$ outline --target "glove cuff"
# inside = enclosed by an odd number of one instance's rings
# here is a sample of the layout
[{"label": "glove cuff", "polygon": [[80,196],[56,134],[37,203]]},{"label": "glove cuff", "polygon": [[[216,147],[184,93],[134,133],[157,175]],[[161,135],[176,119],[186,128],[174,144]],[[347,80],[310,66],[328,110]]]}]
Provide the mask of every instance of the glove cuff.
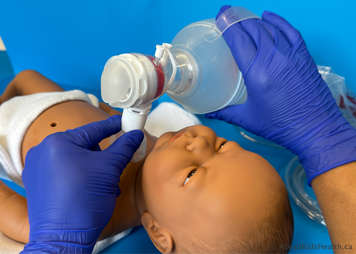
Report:
[{"label": "glove cuff", "polygon": [[47,230],[43,231],[34,233],[30,232],[30,239],[29,243],[25,247],[23,253],[91,253],[93,249],[101,230],[82,231],[78,230],[65,231]]},{"label": "glove cuff", "polygon": [[313,179],[319,175],[340,166],[356,160],[356,130],[350,124],[349,127],[341,132],[334,134],[330,134],[326,136],[322,139],[318,139],[317,144],[315,144],[298,155],[303,166],[305,170],[308,181],[310,187]]},{"label": "glove cuff", "polygon": [[64,253],[83,254],[92,253],[93,247],[95,246],[83,246],[75,245],[68,243],[64,243],[48,242],[44,243],[36,242],[30,242],[23,248],[25,249],[21,252],[21,254],[30,253],[36,253],[40,254],[45,253]]}]

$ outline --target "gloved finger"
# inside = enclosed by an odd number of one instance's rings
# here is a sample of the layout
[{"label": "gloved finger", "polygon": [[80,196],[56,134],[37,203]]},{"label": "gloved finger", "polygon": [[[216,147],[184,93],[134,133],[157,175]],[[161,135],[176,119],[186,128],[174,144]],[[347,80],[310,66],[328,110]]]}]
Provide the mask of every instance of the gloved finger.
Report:
[{"label": "gloved finger", "polygon": [[283,33],[275,26],[271,24],[267,21],[262,20],[262,24],[265,28],[271,35],[271,37],[272,37],[277,49],[284,53],[288,53],[291,50],[292,46],[289,41]]},{"label": "gloved finger", "polygon": [[295,45],[301,38],[301,36],[298,30],[297,30],[285,20],[285,19],[278,15],[272,12],[266,11],[262,14],[262,20],[264,20],[274,25],[279,28],[280,31],[285,34],[285,35],[288,39],[291,45]]},{"label": "gloved finger", "polygon": [[246,116],[248,116],[247,111],[247,107],[246,109],[247,102],[243,104],[228,106],[220,110],[213,112],[205,114],[205,118],[206,117],[210,119],[217,119],[225,121],[231,124],[233,124],[241,126],[245,128],[247,127]]},{"label": "gloved finger", "polygon": [[101,140],[110,136],[120,131],[121,129],[121,116],[115,115],[105,120],[94,122],[72,130],[69,130],[65,132],[71,136],[73,142],[80,146],[85,148],[90,149],[98,150],[98,144]]},{"label": "gloved finger", "polygon": [[224,32],[223,36],[230,49],[233,56],[238,66],[244,75],[246,73],[249,67],[253,61],[256,55],[256,47],[253,41],[249,35],[242,29],[240,24],[236,23]]},{"label": "gloved finger", "polygon": [[243,74],[245,73],[252,62],[256,54],[256,47],[253,41],[250,37],[241,27],[240,23],[236,23],[229,27],[225,32],[226,25],[234,22],[238,17],[234,16],[224,15],[224,12],[230,8],[231,6],[226,5],[221,8],[216,18],[216,26],[221,30],[219,31],[224,31],[223,36],[224,39],[230,48],[231,52],[234,57],[235,61],[239,67]]},{"label": "gloved finger", "polygon": [[262,21],[258,19],[250,19],[240,22],[241,26],[250,36],[254,42],[256,46],[257,51],[262,52],[269,52],[269,49],[273,48],[273,46],[274,42],[272,37],[262,24]]},{"label": "gloved finger", "polygon": [[113,157],[113,161],[117,163],[117,166],[121,166],[123,168],[122,169],[128,164],[131,159],[133,155],[139,147],[143,139],[144,135],[142,131],[140,130],[134,130],[124,134],[120,137],[109,147],[105,150],[104,149],[104,153],[109,154],[112,159]]}]

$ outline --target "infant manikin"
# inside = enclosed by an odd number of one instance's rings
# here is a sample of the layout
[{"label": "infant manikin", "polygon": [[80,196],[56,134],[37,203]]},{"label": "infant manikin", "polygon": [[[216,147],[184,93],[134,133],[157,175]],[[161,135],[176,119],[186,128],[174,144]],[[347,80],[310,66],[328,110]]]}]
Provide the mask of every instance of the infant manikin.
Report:
[{"label": "infant manikin", "polygon": [[[139,225],[143,225],[156,248],[163,253],[214,253],[261,252],[286,253],[291,243],[293,231],[293,222],[287,194],[284,184],[278,174],[269,163],[257,154],[244,150],[236,143],[216,136],[215,132],[209,128],[201,125],[194,125],[175,132],[165,132],[158,139],[146,132],[148,154],[144,161],[129,164],[122,175],[119,183],[121,194],[117,199],[115,210],[112,218],[103,232],[101,238],[105,238]],[[20,154],[24,163],[28,150],[39,143],[47,136],[53,133],[78,127],[91,122],[105,119],[118,112],[103,104],[98,107],[85,100],[73,99],[54,104],[37,116],[27,129],[22,141]],[[0,183],[0,232],[17,241],[27,243],[29,231],[26,200]],[[54,92],[63,91],[59,86],[36,72],[26,71],[16,76],[0,98],[0,104],[14,97],[43,92]],[[100,143],[101,150],[107,148],[116,137],[110,137]],[[158,123],[152,120],[151,125]]]}]

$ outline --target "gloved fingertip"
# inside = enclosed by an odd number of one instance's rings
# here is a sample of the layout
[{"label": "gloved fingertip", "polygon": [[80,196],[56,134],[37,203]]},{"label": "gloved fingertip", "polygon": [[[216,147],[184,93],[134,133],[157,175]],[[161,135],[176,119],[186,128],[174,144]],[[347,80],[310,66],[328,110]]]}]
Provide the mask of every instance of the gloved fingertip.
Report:
[{"label": "gloved fingertip", "polygon": [[122,156],[126,157],[126,159],[132,156],[134,153],[139,147],[143,140],[144,136],[143,132],[140,130],[135,130],[125,133],[121,136],[103,152],[115,154],[116,155],[118,159],[121,155]]},{"label": "gloved fingertip", "polygon": [[120,121],[121,124],[121,115],[113,115],[111,116],[106,120],[114,121],[112,122]]},{"label": "gloved fingertip", "polygon": [[261,15],[263,21],[267,21],[270,22],[271,24],[270,20],[271,22],[271,19],[275,19],[276,17],[279,18],[280,16],[275,13],[274,12],[265,10],[262,15],[262,17]]},{"label": "gloved fingertip", "polygon": [[219,14],[217,14],[215,19],[217,20],[221,14],[227,10],[227,9],[231,8],[231,5],[225,5],[221,7],[218,13]]},{"label": "gloved fingertip", "polygon": [[141,143],[144,137],[144,134],[142,130],[133,130],[127,133],[131,133],[129,134],[133,136],[131,137],[135,137],[135,141],[139,142],[140,143]]},{"label": "gloved fingertip", "polygon": [[272,15],[274,15],[276,14],[270,11],[266,10],[265,10],[262,15],[262,19],[264,16]]},{"label": "gloved fingertip", "polygon": [[119,138],[121,141],[118,143],[124,144],[131,145],[129,146],[136,147],[135,149],[137,149],[142,142],[144,138],[144,133],[140,130],[133,130],[126,133]]}]

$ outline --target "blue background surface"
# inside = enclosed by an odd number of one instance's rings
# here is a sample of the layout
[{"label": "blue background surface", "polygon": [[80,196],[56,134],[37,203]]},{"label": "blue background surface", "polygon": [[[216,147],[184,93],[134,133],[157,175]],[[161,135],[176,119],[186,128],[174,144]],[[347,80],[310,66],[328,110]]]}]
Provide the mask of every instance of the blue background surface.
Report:
[{"label": "blue background surface", "polygon": [[[242,0],[236,1],[204,0],[185,0],[175,1],[159,0],[121,1],[115,0],[95,1],[91,0],[33,1],[8,0],[1,1],[0,16],[0,34],[6,45],[15,73],[25,69],[35,69],[68,89],[77,88],[93,92],[100,97],[100,75],[106,61],[110,56],[126,52],[154,53],[156,44],[171,41],[175,34],[184,26],[198,20],[214,17],[222,4],[243,5],[260,16],[264,10],[274,11],[284,17],[301,32],[317,64],[331,66],[335,72],[345,77],[348,87],[356,93],[356,74],[354,67],[356,62],[355,29],[354,13],[356,2],[344,0],[334,1],[329,0],[319,1],[302,0],[296,1],[274,0]],[[330,253],[332,252],[321,248],[299,250],[300,244],[330,244],[326,228],[309,220],[292,202],[295,225],[293,247],[297,248],[289,253]],[[245,148],[259,153],[271,162],[281,175],[287,162],[292,156],[289,152],[274,148],[253,144],[245,140],[238,134],[239,128],[213,120],[201,119],[203,123],[209,125],[221,136],[238,141]],[[129,236],[107,249],[104,253],[157,253],[143,229],[139,228]],[[5,70],[1,62],[5,57],[0,54],[0,69]],[[0,85],[0,93],[7,83],[3,81]],[[0,79],[7,75],[0,72]],[[166,96],[159,101],[169,100]]]}]

